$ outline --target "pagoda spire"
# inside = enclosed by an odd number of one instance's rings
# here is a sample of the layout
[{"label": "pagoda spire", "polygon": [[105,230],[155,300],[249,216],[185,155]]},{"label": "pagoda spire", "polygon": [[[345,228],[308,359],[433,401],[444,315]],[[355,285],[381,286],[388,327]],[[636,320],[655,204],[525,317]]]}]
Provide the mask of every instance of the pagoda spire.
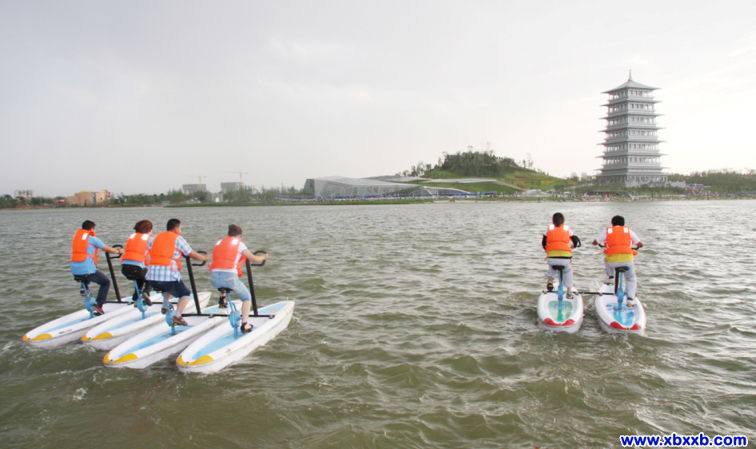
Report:
[{"label": "pagoda spire", "polygon": [[629,81],[632,81],[632,71],[630,68],[629,73]]}]

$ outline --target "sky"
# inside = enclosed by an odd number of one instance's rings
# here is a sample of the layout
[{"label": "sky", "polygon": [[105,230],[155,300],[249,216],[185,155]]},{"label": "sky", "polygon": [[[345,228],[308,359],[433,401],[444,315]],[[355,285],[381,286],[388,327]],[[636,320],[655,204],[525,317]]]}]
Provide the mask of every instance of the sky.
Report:
[{"label": "sky", "polygon": [[489,142],[496,154],[520,161],[530,156],[536,167],[558,178],[599,169],[607,91],[632,79],[657,89],[662,163],[671,174],[723,168],[756,169],[756,153],[750,133],[756,113],[756,3],[752,1],[511,1],[447,0],[315,1],[29,1],[0,0],[0,194],[29,189],[42,196],[66,196],[82,190],[105,190],[124,194],[165,192],[202,179],[210,191],[219,191],[221,182],[240,181],[256,187],[303,186],[307,178],[331,176],[364,177],[396,174],[422,161],[435,164],[443,154],[482,148]]}]

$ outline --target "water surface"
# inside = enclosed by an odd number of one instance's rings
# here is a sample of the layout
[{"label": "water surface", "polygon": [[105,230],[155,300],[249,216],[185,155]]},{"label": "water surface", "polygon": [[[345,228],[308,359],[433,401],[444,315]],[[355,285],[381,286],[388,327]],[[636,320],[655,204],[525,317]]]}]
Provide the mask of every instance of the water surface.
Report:
[{"label": "water surface", "polygon": [[[449,203],[412,205],[155,209],[0,211],[0,303],[5,311],[0,320],[0,438],[3,447],[310,448],[380,448],[619,447],[619,434],[745,434],[753,441],[756,418],[756,276],[756,203],[750,201],[620,203]],[[248,247],[269,251],[271,259],[254,273],[259,305],[290,298],[296,301],[295,316],[286,332],[238,364],[210,376],[180,374],[172,357],[141,371],[108,369],[101,363],[104,353],[78,343],[48,350],[30,348],[20,337],[36,326],[82,307],[83,302],[68,269],[71,236],[85,218],[97,222],[97,234],[108,244],[124,243],[135,221],[150,218],[160,231],[170,217],[182,219],[184,235],[194,249],[210,251],[232,222],[242,226]],[[612,215],[622,214],[646,245],[638,258],[639,296],[648,311],[648,330],[645,336],[609,335],[601,331],[591,304],[578,334],[555,334],[537,327],[536,301],[545,281],[541,236],[554,212],[564,212],[568,223],[587,244],[607,226]],[[595,290],[603,268],[600,250],[588,244],[574,253],[576,287]],[[198,288],[211,289],[207,268],[196,271]],[[133,291],[124,278],[117,274],[123,292]]]}]

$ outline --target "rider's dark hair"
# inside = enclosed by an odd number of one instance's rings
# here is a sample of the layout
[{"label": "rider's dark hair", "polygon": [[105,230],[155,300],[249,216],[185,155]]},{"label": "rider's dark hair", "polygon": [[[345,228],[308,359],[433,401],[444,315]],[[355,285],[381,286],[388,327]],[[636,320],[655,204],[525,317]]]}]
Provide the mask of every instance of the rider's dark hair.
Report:
[{"label": "rider's dark hair", "polygon": [[167,224],[167,231],[171,231],[177,227],[181,224],[181,221],[178,219],[173,218],[169,220]]},{"label": "rider's dark hair", "polygon": [[557,212],[553,215],[552,219],[552,223],[553,223],[555,227],[557,227],[561,226],[564,222],[564,217],[562,213]]},{"label": "rider's dark hair", "polygon": [[625,222],[624,217],[617,215],[612,218],[611,222],[613,226],[624,226]]},{"label": "rider's dark hair", "polygon": [[234,224],[230,224],[228,228],[228,236],[230,237],[234,237],[238,236],[242,234],[242,229],[238,226]]},{"label": "rider's dark hair", "polygon": [[138,222],[134,225],[134,230],[139,233],[146,234],[153,230],[153,225],[151,221],[147,220],[142,220]]},{"label": "rider's dark hair", "polygon": [[89,220],[87,220],[82,223],[82,229],[87,230],[91,230],[96,226],[95,223]]}]

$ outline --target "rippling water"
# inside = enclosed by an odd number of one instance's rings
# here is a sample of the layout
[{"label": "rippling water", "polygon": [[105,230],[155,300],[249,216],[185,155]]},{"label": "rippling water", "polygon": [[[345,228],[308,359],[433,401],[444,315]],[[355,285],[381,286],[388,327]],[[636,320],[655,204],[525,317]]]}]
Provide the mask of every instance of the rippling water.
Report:
[{"label": "rippling water", "polygon": [[[0,320],[0,447],[17,447],[385,448],[618,447],[621,434],[742,434],[756,439],[756,275],[756,202],[749,201],[621,203],[452,203],[419,205],[19,211],[0,211],[0,301],[5,312]],[[70,239],[83,220],[92,219],[106,244],[124,243],[134,222],[147,217],[160,229],[173,216],[182,219],[184,235],[195,250],[210,250],[231,222],[241,225],[249,248],[267,250],[272,258],[254,273],[259,305],[288,298],[297,300],[294,317],[287,331],[240,363],[211,376],[180,374],[172,357],[141,371],[109,369],[100,362],[104,353],[76,343],[49,350],[30,348],[20,340],[25,331],[83,306],[68,269]],[[647,336],[603,334],[590,304],[581,331],[572,335],[551,333],[537,327],[536,300],[545,282],[541,234],[554,212],[560,211],[586,244],[608,225],[611,215],[622,214],[646,245],[638,258],[639,294],[649,313]],[[595,289],[603,268],[600,250],[588,245],[575,252],[575,285],[582,289]],[[210,289],[209,273],[204,267],[196,274],[199,289]],[[132,291],[119,273],[122,290]]]}]

